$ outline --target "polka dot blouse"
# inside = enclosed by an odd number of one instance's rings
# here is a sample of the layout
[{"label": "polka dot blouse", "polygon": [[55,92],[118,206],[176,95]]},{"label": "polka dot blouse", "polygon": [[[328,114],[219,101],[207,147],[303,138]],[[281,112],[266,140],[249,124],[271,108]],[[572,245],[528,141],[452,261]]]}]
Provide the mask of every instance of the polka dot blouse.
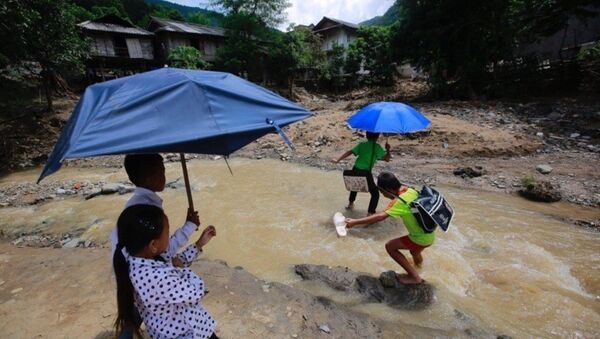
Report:
[{"label": "polka dot blouse", "polygon": [[[134,298],[136,306],[148,330],[149,335],[154,339],[173,338],[209,338],[214,332],[216,323],[200,303],[201,299],[205,293],[203,280],[189,268],[177,268],[172,265],[170,255],[166,253],[162,255],[166,262],[152,259],[148,259],[125,255],[129,264],[129,275],[135,290]],[[198,256],[199,252],[195,245],[190,245],[181,253],[177,255],[187,267]]]}]

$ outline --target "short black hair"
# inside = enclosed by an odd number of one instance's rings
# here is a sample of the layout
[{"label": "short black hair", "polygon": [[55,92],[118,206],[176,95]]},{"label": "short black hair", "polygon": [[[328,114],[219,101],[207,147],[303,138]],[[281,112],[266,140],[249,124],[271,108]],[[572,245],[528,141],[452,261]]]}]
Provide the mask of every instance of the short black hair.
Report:
[{"label": "short black hair", "polygon": [[394,193],[399,190],[402,184],[400,182],[393,173],[389,172],[382,172],[378,175],[377,182],[377,186],[381,189],[387,191],[391,193]]},{"label": "short black hair", "polygon": [[377,140],[379,138],[380,134],[381,133],[366,132],[366,138],[369,140]]},{"label": "short black hair", "polygon": [[137,186],[140,186],[142,180],[141,179],[150,174],[156,169],[158,165],[163,163],[163,159],[161,155],[155,153],[153,154],[128,154],[125,156],[124,165],[125,169],[130,181]]}]

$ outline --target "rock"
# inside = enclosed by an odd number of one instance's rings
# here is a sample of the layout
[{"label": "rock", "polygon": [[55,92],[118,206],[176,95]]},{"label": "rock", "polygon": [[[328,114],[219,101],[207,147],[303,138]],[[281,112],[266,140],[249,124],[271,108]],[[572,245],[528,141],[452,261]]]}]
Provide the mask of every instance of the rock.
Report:
[{"label": "rock", "polygon": [[536,135],[538,137],[544,137],[544,133],[540,132],[537,132]]},{"label": "rock", "polygon": [[135,186],[128,185],[124,184],[119,184],[118,187],[118,193],[121,195],[133,192],[135,190]]},{"label": "rock", "polygon": [[461,167],[457,168],[453,171],[453,175],[460,176],[465,179],[470,178],[479,177],[486,174],[488,172],[480,166],[476,166],[472,167]]},{"label": "rock", "polygon": [[386,300],[386,296],[385,289],[380,280],[374,277],[366,275],[361,275],[356,278],[357,286],[357,291],[365,296],[366,296],[368,302],[383,302]]},{"label": "rock", "polygon": [[423,309],[429,306],[435,299],[433,286],[425,282],[417,285],[404,285],[398,282],[394,271],[388,271],[381,274],[379,278],[364,274],[354,272],[345,267],[330,267],[323,265],[317,265],[304,264],[300,265],[295,265],[295,270],[303,279],[320,281],[335,289],[350,292],[356,293],[362,296],[365,302],[377,302],[386,303],[392,307],[400,309]]},{"label": "rock", "polygon": [[445,149],[448,149],[449,148],[449,144],[447,143],[443,143],[442,147]]},{"label": "rock", "polygon": [[101,189],[101,194],[113,194],[118,192],[119,190],[119,184],[114,184],[107,184],[102,186]]},{"label": "rock", "polygon": [[580,134],[578,133],[571,133],[570,136],[570,138],[576,138],[580,137]]},{"label": "rock", "polygon": [[322,325],[318,327],[320,328],[319,329],[324,332],[327,333],[331,333],[331,332],[330,328],[326,325]]},{"label": "rock", "polygon": [[561,200],[562,198],[561,194],[556,187],[554,187],[551,183],[544,181],[540,181],[523,189],[518,191],[519,194],[525,198],[533,201],[542,202],[555,202]]},{"label": "rock", "polygon": [[102,190],[98,188],[92,190],[85,196],[85,200],[88,200],[93,198],[102,194]]},{"label": "rock", "polygon": [[166,184],[165,186],[172,189],[181,189],[185,188],[185,183],[182,177],[179,177],[179,178]]},{"label": "rock", "polygon": [[14,294],[21,292],[24,289],[21,287],[11,290],[11,292],[9,293]]},{"label": "rock", "polygon": [[331,287],[338,290],[346,291],[355,286],[355,281],[359,274],[350,270],[346,267],[337,267],[333,268],[323,265],[300,264],[302,265],[295,265],[295,272],[305,280],[319,280],[324,282]]},{"label": "rock", "polygon": [[60,188],[56,190],[56,193],[59,195],[63,195],[67,193],[68,192],[64,189]]},{"label": "rock", "polygon": [[74,239],[69,239],[63,243],[62,247],[65,248],[74,248],[78,246],[79,244],[84,242],[82,239],[78,238],[72,238]]},{"label": "rock", "polygon": [[542,174],[546,174],[545,175],[550,173],[554,170],[553,169],[550,165],[538,165],[536,168],[536,170]]}]

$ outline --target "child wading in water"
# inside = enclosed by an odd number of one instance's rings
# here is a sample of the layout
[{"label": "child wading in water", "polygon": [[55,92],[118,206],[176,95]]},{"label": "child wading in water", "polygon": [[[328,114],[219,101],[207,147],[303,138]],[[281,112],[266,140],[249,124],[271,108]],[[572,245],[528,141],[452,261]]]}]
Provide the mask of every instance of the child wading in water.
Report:
[{"label": "child wading in water", "polygon": [[416,266],[421,267],[423,260],[421,252],[432,244],[435,239],[435,233],[428,233],[424,231],[411,211],[409,204],[414,200],[418,198],[419,194],[416,190],[402,185],[396,177],[391,172],[383,172],[378,176],[377,185],[385,197],[392,200],[385,211],[373,215],[365,218],[357,219],[346,218],[347,227],[351,228],[358,225],[368,225],[382,221],[390,216],[394,218],[401,218],[408,231],[408,235],[388,241],[385,246],[388,253],[408,274],[397,275],[398,281],[404,284],[417,284],[423,281],[417,271],[399,250],[409,250]]},{"label": "child wading in water", "polygon": [[[346,152],[337,159],[333,161],[337,163],[351,155],[357,156],[353,169],[357,173],[363,174],[366,176],[371,196],[368,208],[368,214],[370,215],[375,214],[379,199],[379,193],[372,176],[372,170],[375,164],[378,160],[382,160],[389,162],[391,158],[390,149],[390,145],[386,143],[385,146],[385,151],[377,142],[380,133],[375,133],[367,132],[366,134],[367,140],[356,145],[353,149]],[[349,202],[347,209],[353,209],[357,194],[357,192],[351,191],[349,197]]]},{"label": "child wading in water", "polygon": [[[217,338],[214,332],[216,323],[199,302],[205,293],[203,280],[188,268],[177,268],[171,263],[178,249],[172,245],[173,238],[169,239],[169,220],[160,208],[152,205],[134,205],[125,209],[119,217],[117,226],[119,243],[114,254],[113,263],[116,278],[118,314],[116,322],[117,334],[127,329],[140,335],[136,314],[136,309],[146,325],[150,338]],[[178,257],[184,266],[189,266],[196,257],[202,252],[202,248],[217,234],[214,226],[208,226],[195,244],[188,246]]]}]

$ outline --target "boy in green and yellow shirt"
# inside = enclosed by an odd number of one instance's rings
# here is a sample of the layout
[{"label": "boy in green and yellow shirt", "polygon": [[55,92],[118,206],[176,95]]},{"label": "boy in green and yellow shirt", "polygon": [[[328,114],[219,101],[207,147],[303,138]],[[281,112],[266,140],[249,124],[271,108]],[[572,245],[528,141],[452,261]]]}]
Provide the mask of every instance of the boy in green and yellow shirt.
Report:
[{"label": "boy in green and yellow shirt", "polygon": [[[386,143],[385,146],[385,151],[377,142],[379,137],[379,133],[366,132],[367,140],[360,143],[353,148],[353,149],[346,152],[337,159],[333,161],[337,163],[349,156],[354,155],[357,157],[353,168],[354,172],[363,174],[367,179],[369,186],[369,192],[371,195],[368,210],[369,215],[375,214],[379,199],[379,192],[374,182],[372,174],[372,170],[375,164],[378,160],[382,160],[389,162],[391,158],[390,149],[390,145]],[[349,203],[346,209],[352,209],[358,192],[351,191],[349,197]]]},{"label": "boy in green and yellow shirt", "polygon": [[403,222],[408,231],[408,235],[388,241],[385,246],[388,253],[399,265],[405,269],[408,275],[404,274],[397,276],[399,282],[406,284],[417,284],[423,281],[416,270],[399,250],[409,250],[416,266],[421,267],[423,260],[421,252],[432,244],[435,239],[435,233],[428,233],[424,231],[413,214],[409,205],[413,201],[418,198],[419,194],[416,190],[402,185],[396,177],[391,172],[383,172],[378,176],[377,185],[382,194],[387,198],[392,200],[385,211],[360,219],[346,218],[347,227],[351,228],[358,225],[368,225],[382,221],[389,217],[400,218]]}]

